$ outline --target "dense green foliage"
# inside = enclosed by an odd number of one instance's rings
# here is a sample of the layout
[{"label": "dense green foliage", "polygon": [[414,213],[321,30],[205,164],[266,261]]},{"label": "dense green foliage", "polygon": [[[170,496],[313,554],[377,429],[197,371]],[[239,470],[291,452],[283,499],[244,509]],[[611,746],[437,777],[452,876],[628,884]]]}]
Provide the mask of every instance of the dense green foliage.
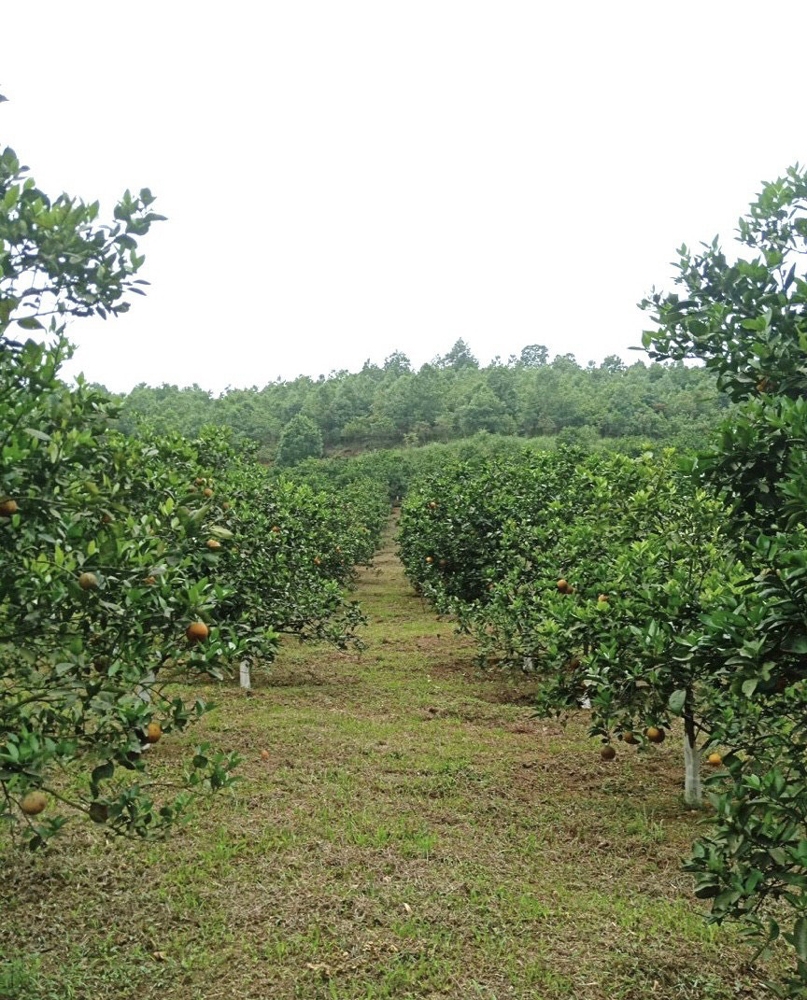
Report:
[{"label": "dense green foliage", "polygon": [[625,438],[686,446],[698,445],[716,426],[727,402],[718,395],[711,372],[679,363],[626,366],[615,357],[598,366],[580,367],[569,354],[548,361],[546,349],[536,345],[522,350],[520,357],[480,367],[461,340],[447,356],[413,371],[406,356],[397,353],[379,367],[368,361],[359,373],[335,372],[316,380],[302,376],[290,382],[272,382],[260,389],[230,389],[218,398],[196,386],[190,388],[138,386],[122,400],[122,426],[131,430],[141,417],[160,430],[177,430],[192,437],[208,422],[231,427],[237,437],[258,442],[263,459],[273,460],[282,437],[299,414],[314,422],[328,451],[390,448],[456,440],[482,433],[528,437],[559,435],[562,442],[587,444]]},{"label": "dense green foliage", "polygon": [[[807,531],[807,279],[797,273],[799,257],[807,251],[807,173],[797,168],[765,188],[740,226],[738,239],[756,255],[730,262],[716,241],[696,254],[681,248],[676,279],[684,295],[655,293],[644,302],[659,328],[644,339],[656,360],[701,359],[736,408],[712,447],[678,466],[644,457],[546,455],[543,459],[457,466],[424,481],[407,499],[402,518],[401,550],[414,584],[477,636],[482,654],[535,671],[543,678],[541,708],[554,711],[587,696],[593,709],[591,731],[608,743],[616,733],[629,743],[661,737],[672,716],[683,717],[687,802],[700,801],[697,739],[728,750],[709,759],[724,766],[708,782],[716,823],[696,845],[686,868],[696,874],[698,895],[712,900],[712,919],[740,918],[765,945],[781,936],[796,952],[796,976],[774,988],[782,996],[802,996],[807,988]],[[616,751],[606,744],[603,758],[612,760]]]},{"label": "dense green foliage", "polygon": [[797,953],[797,971],[788,995],[802,995],[807,988],[807,587],[807,277],[799,268],[807,247],[807,172],[796,166],[785,177],[766,185],[739,226],[738,241],[753,255],[730,261],[716,240],[696,253],[681,247],[676,281],[684,293],[654,294],[645,302],[659,328],[646,336],[646,344],[659,359],[696,357],[717,375],[719,386],[738,404],[734,419],[723,426],[718,444],[694,463],[691,473],[727,498],[733,516],[728,523],[745,574],[736,587],[724,592],[681,651],[696,670],[720,663],[731,672],[731,698],[719,720],[718,737],[734,751],[725,759],[731,783],[714,791],[718,822],[715,832],[699,844],[689,866],[698,876],[700,894],[713,900],[714,918],[741,917],[772,941],[782,933]]},{"label": "dense green foliage", "polygon": [[302,413],[297,413],[284,427],[279,440],[275,463],[279,466],[293,466],[306,459],[321,457],[323,450],[323,442],[321,432],[313,420]]},{"label": "dense green foliage", "polygon": [[[236,757],[198,746],[184,775],[159,781],[150,775],[144,748],[203,714],[209,705],[186,697],[184,687],[200,675],[219,679],[243,664],[272,662],[280,632],[349,643],[362,616],[346,592],[355,564],[369,560],[390,506],[385,488],[370,483],[326,496],[306,484],[270,479],[267,470],[233,448],[222,431],[204,431],[194,442],[169,431],[124,433],[115,426],[116,402],[79,380],[73,389],[58,379],[61,365],[73,352],[64,335],[65,317],[121,313],[142,260],[135,243],[159,217],[148,211],[152,195],[124,196],[111,227],[96,224],[97,209],[63,196],[52,203],[36,187],[11,150],[0,155],[0,707],[0,815],[30,846],[39,846],[77,810],[116,833],[146,836],[169,828],[197,792],[227,786]],[[49,316],[48,343],[20,342],[16,330],[43,330]]]},{"label": "dense green foliage", "polygon": [[[115,404],[81,384],[73,390],[58,381],[58,364],[67,349],[62,341],[51,349],[31,343],[1,353],[3,469],[0,473],[0,682],[0,782],[10,817],[32,791],[41,789],[120,832],[151,833],[172,822],[189,801],[188,791],[223,785],[234,761],[198,750],[187,780],[188,790],[168,800],[146,775],[143,746],[198,717],[208,706],[183,700],[176,685],[202,674],[221,679],[241,663],[270,664],[281,632],[346,644],[361,620],[357,606],[344,595],[355,565],[369,560],[388,511],[386,491],[367,484],[327,496],[302,483],[271,481],[265,468],[235,453],[218,431],[191,442],[174,435],[124,435],[110,425]],[[50,811],[48,822],[30,823],[32,844],[58,830],[64,816]],[[57,772],[77,763],[90,780],[58,778]]]},{"label": "dense green foliage", "polygon": [[[676,655],[679,638],[697,627],[699,615],[732,576],[735,562],[720,532],[725,506],[704,490],[695,488],[675,468],[671,456],[591,454],[563,450],[518,460],[465,463],[447,469],[425,481],[410,493],[401,516],[401,551],[412,580],[442,611],[454,612],[462,628],[475,635],[483,660],[530,670],[541,680],[540,701],[545,711],[564,709],[587,697],[592,707],[592,731],[606,743],[668,725],[672,714],[684,716],[690,750],[695,751],[697,735],[709,732],[711,710],[725,680],[714,670],[703,676]],[[700,804],[697,782],[687,793],[693,804]]]}]

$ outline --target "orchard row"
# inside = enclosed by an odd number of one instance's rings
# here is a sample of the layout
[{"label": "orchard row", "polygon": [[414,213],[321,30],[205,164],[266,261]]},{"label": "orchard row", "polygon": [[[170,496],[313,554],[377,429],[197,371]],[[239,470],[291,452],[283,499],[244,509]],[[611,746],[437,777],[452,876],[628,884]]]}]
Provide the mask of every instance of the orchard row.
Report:
[{"label": "orchard row", "polygon": [[[719,535],[723,504],[676,473],[670,456],[587,455],[564,450],[535,456],[531,461],[459,464],[423,482],[408,497],[401,517],[401,552],[411,580],[443,612],[454,614],[462,629],[474,635],[484,662],[533,671],[542,680],[541,703],[546,710],[560,710],[587,699],[592,706],[592,729],[603,740],[603,755],[611,760],[618,740],[633,745],[646,738],[658,742],[674,715],[683,716],[692,735],[710,733],[711,702],[721,685],[713,675],[706,686],[685,654],[685,643],[710,597],[743,572]],[[699,803],[696,769],[692,770],[688,798]]]},{"label": "orchard row", "polygon": [[591,732],[601,740],[601,757],[609,761],[661,741],[673,729],[684,732],[684,798],[689,806],[701,806],[703,763],[716,826],[695,845],[686,868],[695,874],[697,895],[711,899],[714,919],[745,918],[763,939],[774,940],[781,932],[766,903],[777,898],[793,910],[792,923],[781,935],[797,950],[799,982],[807,976],[807,882],[807,736],[804,707],[807,682],[807,642],[802,611],[807,548],[792,545],[801,528],[786,542],[760,536],[752,547],[737,538],[730,506],[671,454],[638,457],[561,451],[518,460],[459,462],[423,479],[406,497],[400,519],[400,551],[412,584],[442,613],[454,615],[459,628],[475,637],[483,663],[533,672],[539,683],[538,708],[542,713],[563,713],[583,703],[591,707]]},{"label": "orchard row", "polygon": [[[362,614],[346,594],[355,566],[369,561],[390,508],[385,492],[371,483],[346,485],[337,495],[322,493],[303,483],[271,478],[265,468],[233,451],[224,432],[211,429],[195,441],[147,432],[126,436],[114,429],[112,402],[83,384],[70,390],[56,377],[65,344],[50,349],[32,343],[0,353],[0,439],[4,453],[0,478],[0,786],[7,816],[26,817],[26,834],[36,844],[58,829],[72,806],[122,832],[145,833],[171,822],[188,801],[187,793],[170,803],[147,791],[143,748],[204,713],[206,705],[181,697],[181,685],[200,677],[225,678],[240,669],[270,665],[282,633],[343,644],[353,641]],[[188,789],[226,783],[234,760],[197,751]],[[89,781],[56,780],[59,770],[83,762]],[[50,798],[66,808],[42,809]]]}]

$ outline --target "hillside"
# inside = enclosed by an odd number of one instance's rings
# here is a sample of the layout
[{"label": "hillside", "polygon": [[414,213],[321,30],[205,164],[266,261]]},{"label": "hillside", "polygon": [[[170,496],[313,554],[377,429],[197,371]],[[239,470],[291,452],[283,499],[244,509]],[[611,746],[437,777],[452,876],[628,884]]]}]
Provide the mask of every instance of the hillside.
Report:
[{"label": "hillside", "polygon": [[198,386],[186,388],[137,386],[121,400],[123,429],[131,430],[141,418],[162,431],[175,430],[194,437],[205,424],[229,425],[237,438],[256,442],[265,461],[278,458],[278,444],[286,440],[279,457],[286,461],[341,449],[358,451],[452,441],[482,432],[527,438],[556,436],[566,443],[594,444],[600,441],[630,438],[686,447],[698,445],[715,429],[727,405],[726,397],[719,397],[713,375],[702,368],[675,363],[645,365],[641,360],[628,366],[618,357],[609,357],[599,366],[578,364],[572,355],[559,355],[550,361],[542,345],[526,346],[519,355],[481,367],[464,342],[459,340],[448,354],[414,372],[406,355],[396,352],[380,366],[367,362],[360,372],[339,371],[315,379],[301,376],[290,382],[270,382],[262,388],[230,389],[217,398]]}]

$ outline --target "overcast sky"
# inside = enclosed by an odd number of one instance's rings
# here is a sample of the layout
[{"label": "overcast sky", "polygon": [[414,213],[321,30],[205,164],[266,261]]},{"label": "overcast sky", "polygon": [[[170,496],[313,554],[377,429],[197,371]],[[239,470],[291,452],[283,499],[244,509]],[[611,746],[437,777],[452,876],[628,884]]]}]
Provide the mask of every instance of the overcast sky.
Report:
[{"label": "overcast sky", "polygon": [[483,364],[537,342],[584,363],[617,353],[630,362],[647,320],[635,304],[653,285],[670,288],[676,247],[722,235],[727,243],[760,184],[807,160],[807,128],[802,115],[807,2],[782,0],[767,9],[756,0],[677,0],[543,3],[538,0],[294,0],[251,2],[29,0],[2,4],[0,84],[10,103],[0,105],[0,144],[13,146],[44,191],[100,200],[107,219],[123,189],[150,186],[167,218],[142,241],[149,294],[117,321],[75,321],[69,333],[79,347],[73,368],[116,391],[165,382],[220,390],[377,363],[399,349],[418,367],[464,338]]}]

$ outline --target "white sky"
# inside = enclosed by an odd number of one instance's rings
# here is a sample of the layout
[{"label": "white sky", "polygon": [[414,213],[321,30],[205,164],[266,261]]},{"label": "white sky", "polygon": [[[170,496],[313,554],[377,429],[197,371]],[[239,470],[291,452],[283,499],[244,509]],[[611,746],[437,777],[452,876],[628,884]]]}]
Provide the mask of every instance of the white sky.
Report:
[{"label": "white sky", "polygon": [[722,235],[726,242],[762,183],[807,160],[807,125],[800,111],[805,81],[801,42],[807,35],[807,2],[782,0],[767,9],[756,0],[584,0],[548,3],[533,0],[266,0],[259,2],[28,0],[2,4],[0,86],[11,102],[0,106],[0,145],[12,145],[44,191],[101,200],[106,219],[123,189],[149,186],[158,198],[154,209],[169,217],[142,240],[149,294],[117,321],[76,321],[69,332],[79,347],[73,368],[119,392],[139,382],[197,384],[213,391],[362,366],[402,349],[417,367],[464,338],[483,364],[537,342],[586,363],[616,352],[629,362],[647,319],[634,305],[654,285],[670,288],[676,247]]}]

